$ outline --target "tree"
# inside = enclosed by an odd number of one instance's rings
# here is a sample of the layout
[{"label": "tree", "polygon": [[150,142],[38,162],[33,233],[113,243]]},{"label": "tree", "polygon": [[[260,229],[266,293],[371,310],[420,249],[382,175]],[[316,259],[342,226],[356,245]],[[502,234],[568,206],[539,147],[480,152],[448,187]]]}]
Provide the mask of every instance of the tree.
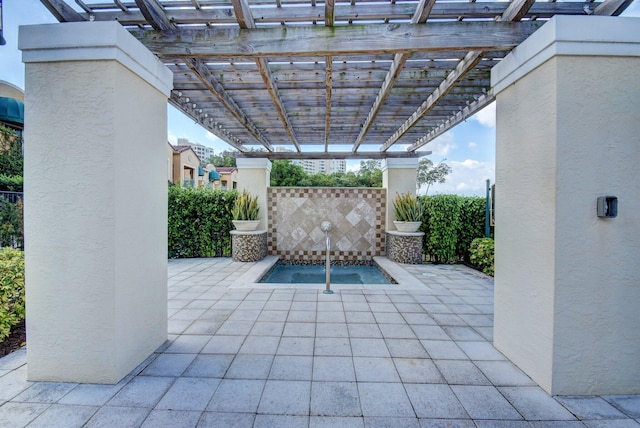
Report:
[{"label": "tree", "polygon": [[236,159],[232,156],[230,156],[225,152],[217,155],[210,156],[209,163],[213,164],[216,167],[236,167]]},{"label": "tree", "polygon": [[418,190],[423,184],[427,184],[427,188],[425,194],[427,194],[430,186],[436,183],[444,183],[448,174],[453,170],[444,162],[446,159],[441,160],[438,164],[434,166],[432,161],[428,158],[424,158],[419,161],[416,183],[417,182]]},{"label": "tree", "polygon": [[367,187],[382,187],[382,175],[381,164],[379,160],[364,160],[360,162],[360,169],[358,173],[358,179],[360,183],[360,186]]},{"label": "tree", "polygon": [[300,186],[303,181],[309,177],[305,172],[302,166],[294,164],[288,160],[273,160],[272,166],[270,184],[272,186]]}]

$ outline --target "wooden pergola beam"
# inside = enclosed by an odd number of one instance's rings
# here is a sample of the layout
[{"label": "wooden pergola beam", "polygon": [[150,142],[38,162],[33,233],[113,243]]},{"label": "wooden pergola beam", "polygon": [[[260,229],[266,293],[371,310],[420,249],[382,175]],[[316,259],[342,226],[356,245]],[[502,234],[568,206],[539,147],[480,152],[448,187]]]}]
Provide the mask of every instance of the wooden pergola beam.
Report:
[{"label": "wooden pergola beam", "polygon": [[[334,5],[334,25],[336,16],[341,21],[356,20],[369,21],[387,18],[407,20],[411,18],[416,7],[409,3],[376,3],[375,8],[368,4],[349,4],[345,2]],[[436,2],[429,16],[430,20],[453,19],[460,17],[467,19],[492,19],[503,14],[510,2]],[[260,14],[255,19],[258,24],[278,23],[282,21],[304,23],[327,19],[326,15],[327,9],[321,6],[297,5],[287,4],[287,8],[260,8]],[[174,22],[181,24],[197,24],[210,23],[231,25],[237,22],[231,8],[203,8],[199,9],[179,8],[165,9],[166,15]],[[574,14],[584,13],[584,2],[536,2],[525,16],[531,17],[548,18],[556,14]],[[124,25],[137,25],[146,23],[144,16],[128,2],[127,11],[94,8],[92,13],[98,21],[109,21],[116,20]],[[592,8],[597,8],[607,2],[594,1],[587,4]],[[40,0],[44,2],[61,3],[61,0]],[[85,13],[82,20],[88,19]]]},{"label": "wooden pergola beam", "polygon": [[449,130],[485,107],[496,99],[491,90],[470,104],[424,136],[419,139],[406,150],[411,151],[415,151]]},{"label": "wooden pergola beam", "polygon": [[[381,151],[386,151],[394,144],[412,127],[423,117],[437,105],[455,86],[460,79],[461,79],[479,63],[482,58],[482,51],[472,50],[459,62],[455,69],[439,86],[384,144],[380,148]],[[520,19],[524,16],[534,3],[535,0],[513,0],[500,17],[500,21],[507,22],[520,22]]]},{"label": "wooden pergola beam", "polygon": [[248,149],[241,144],[236,142],[233,136],[220,127],[216,126],[219,124],[213,122],[213,120],[200,114],[190,103],[186,102],[184,98],[180,97],[173,91],[168,101],[172,105],[206,129],[210,132],[236,149],[240,151],[245,151]]},{"label": "wooden pergola beam", "polygon": [[[256,58],[255,62],[270,97],[274,104],[282,122],[294,145],[297,151],[301,151],[299,143],[293,129],[282,101],[276,84],[271,72],[268,61],[264,58]],[[256,29],[255,21],[248,3],[246,0],[232,0],[232,2],[240,28],[245,29]]]},{"label": "wooden pergola beam", "polygon": [[394,144],[411,128],[423,117],[438,104],[440,100],[453,89],[458,81],[463,78],[465,74],[469,72],[481,59],[481,52],[477,51],[471,51],[465,57],[439,86],[401,126],[380,148],[380,151],[386,151]]},{"label": "wooden pergola beam", "polygon": [[84,21],[87,19],[84,17],[69,6],[62,0],[41,0],[41,2],[49,11],[59,22],[71,22]]},{"label": "wooden pergola beam", "polygon": [[597,15],[608,16],[616,16],[623,12],[634,0],[607,0],[599,4],[594,10],[593,14]]},{"label": "wooden pergola beam", "polygon": [[328,27],[332,27],[334,26],[335,18],[335,0],[325,0],[325,26]]},{"label": "wooden pergola beam", "polygon": [[331,123],[332,101],[332,93],[333,71],[333,60],[331,56],[327,56],[325,59],[325,133],[324,138],[325,152],[329,152],[329,142]]},{"label": "wooden pergola beam", "polygon": [[425,156],[431,154],[431,151],[418,152],[414,151],[410,152],[404,151],[382,153],[377,151],[369,152],[278,152],[270,152],[246,151],[239,153],[229,153],[229,155],[238,158],[266,158],[272,160],[295,160],[318,159],[322,160],[345,159],[376,159],[399,158],[415,158]]},{"label": "wooden pergola beam", "polygon": [[[325,134],[324,136],[325,152],[329,152],[329,142],[331,122],[333,79],[333,58],[330,54],[325,57]],[[335,20],[335,0],[325,0],[325,27],[333,27]]]},{"label": "wooden pergola beam", "polygon": [[240,124],[246,128],[253,137],[269,151],[273,150],[271,143],[267,139],[237,104],[232,97],[227,94],[224,88],[215,78],[206,65],[197,59],[188,59],[186,64],[192,71],[211,92],[235,118]]},{"label": "wooden pergola beam", "polygon": [[155,29],[161,31],[166,31],[175,30],[176,26],[172,23],[165,13],[161,5],[155,0],[135,0],[135,2],[148,23]]},{"label": "wooden pergola beam", "polygon": [[438,22],[427,25],[399,24],[379,24],[330,27],[311,26],[274,27],[250,29],[218,28],[193,30],[188,29],[172,32],[164,32],[153,30],[131,30],[132,34],[159,57],[182,58],[218,58],[237,57],[241,58],[384,54],[419,52],[464,51],[472,50],[485,51],[510,50],[519,44],[545,23],[537,21],[513,22],[494,22],[472,21],[468,22]]},{"label": "wooden pergola beam", "polygon": [[[369,113],[353,146],[352,151],[357,151],[374,121],[380,109],[391,92],[397,78],[409,57],[409,53],[400,53],[396,54],[374,103]],[[420,0],[415,12],[410,22],[412,24],[424,24],[435,3],[435,0]]]}]

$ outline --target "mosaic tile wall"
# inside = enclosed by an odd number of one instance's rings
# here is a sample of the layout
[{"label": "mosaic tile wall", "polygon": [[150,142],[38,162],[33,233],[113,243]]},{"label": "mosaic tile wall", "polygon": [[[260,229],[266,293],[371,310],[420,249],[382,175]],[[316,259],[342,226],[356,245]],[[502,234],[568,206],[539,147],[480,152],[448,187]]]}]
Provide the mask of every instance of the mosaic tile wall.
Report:
[{"label": "mosaic tile wall", "polygon": [[284,260],[294,260],[308,262],[318,262],[324,260],[325,244],[325,235],[320,226],[323,220],[331,221],[333,228],[330,233],[332,250],[331,255],[332,260],[347,261],[371,260],[374,256],[385,255],[385,231],[386,189],[378,188],[318,188],[274,187],[268,189],[269,223],[268,230],[268,254],[278,256]]}]

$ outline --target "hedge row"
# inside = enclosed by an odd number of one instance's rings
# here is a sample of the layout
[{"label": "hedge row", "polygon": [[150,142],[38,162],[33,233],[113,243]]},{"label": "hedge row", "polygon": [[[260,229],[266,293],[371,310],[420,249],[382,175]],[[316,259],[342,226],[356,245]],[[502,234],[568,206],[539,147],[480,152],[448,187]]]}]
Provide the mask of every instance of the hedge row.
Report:
[{"label": "hedge row", "polygon": [[15,204],[2,197],[0,197],[0,247],[5,247],[22,248],[23,246],[24,233],[23,218],[23,205],[22,200],[18,200]]},{"label": "hedge row", "polygon": [[237,191],[229,191],[213,190],[206,188],[185,188],[172,185],[169,189],[168,206],[168,257],[175,258],[231,256],[231,240],[229,232],[233,229],[231,211],[237,195]]},{"label": "hedge row", "polygon": [[25,296],[24,255],[23,251],[9,248],[2,248],[0,251],[0,341],[4,340],[10,333],[11,328],[19,322],[25,317]]},{"label": "hedge row", "polygon": [[420,196],[425,208],[421,230],[425,232],[423,247],[423,252],[429,260],[438,263],[444,263],[460,261],[470,262],[469,248],[473,239],[484,237],[485,229],[485,197],[469,197],[454,195],[435,195],[433,196]]},{"label": "hedge row", "polygon": [[[168,254],[170,258],[227,256],[231,255],[231,241],[229,232],[233,229],[231,211],[238,192],[217,191],[205,188],[185,188],[172,185],[169,189],[169,243]],[[422,250],[430,261],[442,263],[463,261],[470,262],[470,246],[474,239],[484,237],[485,217],[485,199],[481,197],[467,197],[455,195],[420,196],[425,209],[421,231],[426,232]]]}]

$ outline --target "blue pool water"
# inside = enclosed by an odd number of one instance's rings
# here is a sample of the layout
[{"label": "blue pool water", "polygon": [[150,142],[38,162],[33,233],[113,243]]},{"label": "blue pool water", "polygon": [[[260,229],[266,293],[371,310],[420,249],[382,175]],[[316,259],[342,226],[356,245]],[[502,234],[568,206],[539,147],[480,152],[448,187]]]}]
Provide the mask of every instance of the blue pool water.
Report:
[{"label": "blue pool water", "polygon": [[[285,283],[289,284],[304,283],[308,284],[315,283],[320,283],[324,284],[326,282],[325,267],[314,265],[289,265],[279,264],[264,278],[259,282],[266,283]],[[332,284],[392,284],[375,266],[331,266],[331,278],[330,280]]]}]

